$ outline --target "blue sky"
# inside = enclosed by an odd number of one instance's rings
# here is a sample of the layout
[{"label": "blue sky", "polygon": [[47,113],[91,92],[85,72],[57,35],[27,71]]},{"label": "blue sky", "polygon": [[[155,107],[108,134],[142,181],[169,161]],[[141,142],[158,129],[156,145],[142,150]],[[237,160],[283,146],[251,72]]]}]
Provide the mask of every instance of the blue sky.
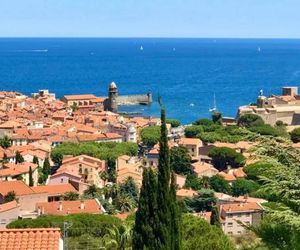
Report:
[{"label": "blue sky", "polygon": [[257,37],[274,38],[300,38],[300,0],[0,0],[0,37],[109,37],[228,37],[253,38]]}]

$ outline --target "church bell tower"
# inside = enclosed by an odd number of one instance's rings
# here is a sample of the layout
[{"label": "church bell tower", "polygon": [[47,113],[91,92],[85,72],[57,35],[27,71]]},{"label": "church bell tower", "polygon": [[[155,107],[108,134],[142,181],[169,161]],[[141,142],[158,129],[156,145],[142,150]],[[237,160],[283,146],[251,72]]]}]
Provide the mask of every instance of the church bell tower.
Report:
[{"label": "church bell tower", "polygon": [[115,83],[116,82],[112,82],[109,87],[109,91],[108,95],[109,97],[109,101],[108,110],[113,112],[117,112],[117,97],[118,93],[117,86]]}]

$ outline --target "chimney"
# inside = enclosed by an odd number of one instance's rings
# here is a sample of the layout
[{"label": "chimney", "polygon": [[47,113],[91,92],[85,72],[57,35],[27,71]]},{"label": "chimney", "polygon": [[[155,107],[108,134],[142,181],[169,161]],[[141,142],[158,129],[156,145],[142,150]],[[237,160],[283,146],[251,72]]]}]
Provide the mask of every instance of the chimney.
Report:
[{"label": "chimney", "polygon": [[63,209],[62,201],[59,201],[59,211],[62,211]]},{"label": "chimney", "polygon": [[80,203],[80,209],[83,210],[85,209],[85,205],[83,199]]}]

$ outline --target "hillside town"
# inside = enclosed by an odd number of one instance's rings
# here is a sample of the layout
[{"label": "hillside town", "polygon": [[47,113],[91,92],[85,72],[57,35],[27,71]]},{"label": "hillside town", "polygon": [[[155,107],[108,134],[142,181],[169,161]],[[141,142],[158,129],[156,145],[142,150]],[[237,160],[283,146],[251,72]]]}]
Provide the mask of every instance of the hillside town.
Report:
[{"label": "hillside town", "polygon": [[[112,82],[109,87],[109,97],[98,97],[92,94],[68,95],[58,99],[47,90],[42,90],[29,96],[16,92],[0,92],[0,229],[0,249],[11,240],[26,234],[41,235],[41,244],[47,244],[42,240],[43,234],[48,239],[49,249],[64,249],[67,235],[60,228],[52,227],[43,229],[29,228],[12,228],[12,224],[24,221],[33,221],[46,216],[66,216],[83,214],[100,215],[109,214],[124,221],[137,210],[138,195],[143,184],[143,173],[148,167],[156,171],[159,165],[160,147],[159,143],[161,119],[152,117],[130,117],[117,113],[116,95],[118,86]],[[215,112],[211,120],[201,118],[192,125],[183,126],[173,119],[167,121],[168,146],[170,150],[170,163],[175,175],[177,200],[186,205],[186,212],[222,229],[225,235],[236,238],[249,233],[249,227],[259,226],[266,209],[264,205],[270,201],[266,196],[255,193],[263,183],[256,183],[258,176],[254,176],[252,168],[257,168],[255,164],[263,159],[260,149],[262,140],[271,140],[268,136],[278,137],[286,135],[286,125],[278,123],[279,119],[269,122],[276,127],[267,124],[258,116],[249,111],[245,120],[241,114],[238,120],[222,126],[221,113]],[[295,130],[294,140],[287,145],[298,153],[300,139]],[[290,89],[290,95],[297,94],[295,89]]]}]

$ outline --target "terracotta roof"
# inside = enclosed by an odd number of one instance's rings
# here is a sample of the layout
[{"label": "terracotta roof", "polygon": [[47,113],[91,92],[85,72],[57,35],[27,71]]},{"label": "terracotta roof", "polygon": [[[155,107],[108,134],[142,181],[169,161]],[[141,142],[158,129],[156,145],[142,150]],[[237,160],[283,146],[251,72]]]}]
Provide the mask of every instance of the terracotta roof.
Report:
[{"label": "terracotta roof", "polygon": [[98,98],[95,95],[91,94],[84,94],[80,95],[66,95],[62,97],[69,101],[74,100],[82,100],[93,99]]},{"label": "terracotta roof", "polygon": [[25,162],[17,164],[13,163],[6,163],[2,169],[0,169],[0,176],[14,176],[22,174],[29,173],[29,171],[30,167],[31,167],[33,171],[38,167],[37,164],[35,164],[27,162]]},{"label": "terracotta roof", "polygon": [[56,250],[60,249],[60,242],[61,236],[59,228],[28,228],[24,229],[0,229],[0,250],[27,250],[31,249],[38,250]]},{"label": "terracotta roof", "polygon": [[189,189],[180,189],[176,191],[176,196],[179,197],[193,197],[197,195],[197,192],[193,190]]},{"label": "terracotta roof", "polygon": [[17,196],[24,195],[32,194],[35,193],[32,188],[31,188],[28,186],[22,181],[16,180],[18,181],[10,181],[0,182],[0,194],[4,195],[3,196],[7,194],[8,192],[13,191],[15,192]]},{"label": "terracotta roof", "polygon": [[221,210],[228,213],[241,212],[252,211],[259,210],[263,210],[263,209],[258,203],[252,202],[240,202],[242,203],[237,203],[227,204],[221,205]]},{"label": "terracotta roof", "polygon": [[222,171],[223,172],[219,172],[218,175],[222,176],[225,180],[231,182],[231,181],[235,181],[236,179],[236,178],[233,174],[229,174]]},{"label": "terracotta roof", "polygon": [[181,138],[179,142],[179,145],[201,145],[202,141],[200,139],[196,138]]},{"label": "terracotta roof", "polygon": [[18,205],[16,200],[13,200],[13,201],[5,203],[0,205],[0,213],[6,211],[10,210],[17,207]]},{"label": "terracotta roof", "polygon": [[62,195],[68,192],[76,192],[77,194],[77,190],[70,184],[68,183],[66,184],[60,184],[54,185],[56,184],[51,185],[41,186],[32,187],[32,189],[36,192],[48,193],[48,195]]},{"label": "terracotta roof", "polygon": [[63,215],[72,214],[85,213],[100,214],[105,211],[102,211],[102,207],[100,203],[97,199],[93,199],[89,200],[86,200],[82,201],[78,200],[72,201],[67,201],[47,202],[37,203],[36,205],[37,209],[39,208],[42,214],[53,215]]},{"label": "terracotta roof", "polygon": [[192,164],[194,172],[198,174],[200,174],[205,173],[205,172],[210,170],[216,172],[214,173],[218,173],[218,170],[217,169],[213,167],[214,166],[208,163],[204,162],[197,161],[199,162],[197,162]]}]

